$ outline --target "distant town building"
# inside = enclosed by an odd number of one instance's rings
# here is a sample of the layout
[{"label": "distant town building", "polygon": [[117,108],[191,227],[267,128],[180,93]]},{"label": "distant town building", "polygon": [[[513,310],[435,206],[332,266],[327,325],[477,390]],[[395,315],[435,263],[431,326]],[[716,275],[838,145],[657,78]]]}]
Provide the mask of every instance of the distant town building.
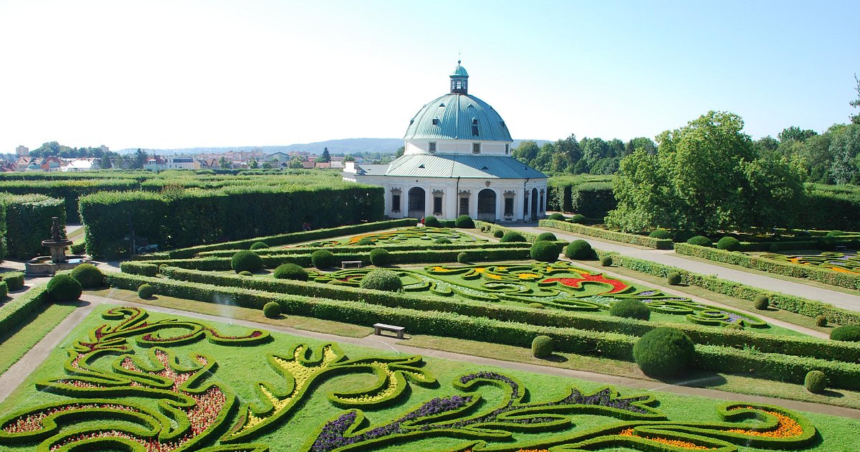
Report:
[{"label": "distant town building", "polygon": [[436,216],[441,218],[452,219],[464,214],[480,220],[495,222],[534,221],[545,216],[547,197],[547,176],[510,156],[510,147],[513,141],[504,121],[492,107],[477,97],[468,94],[468,73],[459,63],[450,77],[450,92],[426,104],[411,120],[404,138],[405,154],[387,165],[366,165],[355,162],[346,162],[343,176],[344,180],[383,186],[385,193],[385,215],[392,218]]},{"label": "distant town building", "polygon": [[21,145],[16,148],[16,155],[19,156],[25,156],[29,155],[29,148],[26,147],[22,145]]},{"label": "distant town building", "polygon": [[73,159],[68,161],[67,165],[62,168],[62,172],[67,172],[88,171],[101,169],[100,164],[98,159],[92,158],[81,158],[77,159]]}]

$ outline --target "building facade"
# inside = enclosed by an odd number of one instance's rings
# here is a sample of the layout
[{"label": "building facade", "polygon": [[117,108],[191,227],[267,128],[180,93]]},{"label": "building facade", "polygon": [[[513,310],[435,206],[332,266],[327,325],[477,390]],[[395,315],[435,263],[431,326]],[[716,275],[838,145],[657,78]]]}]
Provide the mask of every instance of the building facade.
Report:
[{"label": "building facade", "polygon": [[489,104],[468,93],[468,72],[459,63],[450,77],[450,92],[427,103],[411,120],[404,137],[405,153],[389,165],[368,165],[346,162],[343,175],[345,180],[381,186],[385,189],[385,215],[391,218],[422,218],[430,215],[451,220],[460,215],[468,215],[475,219],[494,222],[534,221],[546,215],[547,176],[510,156],[513,141],[504,120]]}]

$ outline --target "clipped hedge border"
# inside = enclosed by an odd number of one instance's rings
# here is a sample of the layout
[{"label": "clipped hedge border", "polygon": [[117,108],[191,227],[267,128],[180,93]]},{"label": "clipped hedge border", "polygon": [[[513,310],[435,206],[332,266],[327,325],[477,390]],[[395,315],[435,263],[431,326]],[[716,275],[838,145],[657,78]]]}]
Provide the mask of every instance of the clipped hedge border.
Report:
[{"label": "clipped hedge border", "polygon": [[539,220],[539,227],[547,227],[600,239],[643,246],[656,249],[667,250],[671,250],[674,242],[670,239],[658,239],[645,236],[605,230],[600,228],[578,224],[560,221],[546,220]]},{"label": "clipped hedge border", "polygon": [[49,299],[46,285],[41,285],[33,288],[14,299],[0,306],[0,331],[10,331],[16,328],[26,319],[31,315],[39,310]]},{"label": "clipped hedge border", "polygon": [[254,243],[260,241],[264,242],[271,247],[276,246],[328,238],[399,227],[414,226],[418,220],[410,218],[374,222],[308,231],[289,233],[214,244],[196,246],[187,248],[178,249],[163,253],[156,253],[160,258],[167,257],[174,259],[190,258],[203,251],[247,249]]},{"label": "clipped hedge border", "polygon": [[5,281],[10,291],[18,290],[23,288],[25,279],[25,275],[24,272],[8,272],[4,273],[0,273],[0,281]]},{"label": "clipped hedge border", "polygon": [[[307,254],[319,249],[324,249],[333,253],[346,253],[369,252],[375,249],[384,248],[390,252],[397,251],[423,251],[428,249],[437,251],[452,250],[490,249],[501,248],[530,248],[528,243],[469,242],[462,242],[464,243],[438,244],[429,243],[423,244],[384,244],[364,246],[357,246],[313,247],[306,247],[300,246],[292,248],[272,249],[260,249],[254,251],[261,256],[271,256],[288,255]],[[230,257],[238,250],[219,250],[217,251],[207,251],[196,254],[199,258],[216,257]]]},{"label": "clipped hedge border", "polygon": [[691,272],[678,268],[646,260],[631,257],[612,252],[597,251],[600,256],[609,255],[613,257],[613,264],[636,271],[660,277],[666,277],[670,273],[676,272],[681,275],[683,283],[703,288],[710,291],[737,298],[753,301],[757,296],[764,295],[769,297],[771,305],[780,309],[813,318],[821,315],[825,316],[830,323],[845,324],[860,324],[860,313],[845,310],[826,303],[795,296],[772,292],[735,282]]},{"label": "clipped hedge border", "polygon": [[789,277],[804,278],[822,283],[850,289],[860,289],[860,275],[854,275],[838,272],[809,265],[803,265],[781,262],[765,258],[747,255],[743,253],[722,250],[682,243],[676,243],[675,248],[675,253],[743,267]]}]

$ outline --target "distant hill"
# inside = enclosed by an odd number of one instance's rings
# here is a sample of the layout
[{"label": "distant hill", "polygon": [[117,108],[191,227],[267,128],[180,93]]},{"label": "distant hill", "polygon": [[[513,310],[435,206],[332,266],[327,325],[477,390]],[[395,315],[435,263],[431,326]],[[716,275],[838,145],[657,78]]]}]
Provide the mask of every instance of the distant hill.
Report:
[{"label": "distant hill", "polygon": [[[247,151],[258,150],[268,154],[279,152],[302,151],[320,155],[326,147],[333,154],[347,154],[361,152],[395,153],[403,144],[403,140],[399,138],[353,138],[349,139],[328,140],[319,142],[272,146],[244,146],[222,147],[203,147],[168,149],[143,149],[149,153],[157,153],[163,155],[178,154],[221,153],[231,151]],[[135,152],[137,148],[132,149],[124,149],[117,152],[122,154]],[[534,140],[540,146],[551,141],[543,140]],[[513,148],[517,147],[522,140],[514,140]]]}]

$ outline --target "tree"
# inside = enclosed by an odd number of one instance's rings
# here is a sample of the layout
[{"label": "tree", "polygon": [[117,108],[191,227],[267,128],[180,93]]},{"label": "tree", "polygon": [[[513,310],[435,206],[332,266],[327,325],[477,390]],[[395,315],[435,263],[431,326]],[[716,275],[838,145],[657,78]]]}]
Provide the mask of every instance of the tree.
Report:
[{"label": "tree", "polygon": [[226,156],[222,156],[219,160],[219,167],[222,169],[231,169],[232,165],[225,157]]},{"label": "tree", "polygon": [[288,167],[292,169],[299,169],[303,168],[303,163],[300,157],[296,156],[290,160]]},{"label": "tree", "polygon": [[833,158],[833,162],[830,169],[830,175],[834,183],[842,185],[850,183],[857,179],[858,169],[855,164],[857,156],[860,155],[860,124],[851,124],[836,130],[833,135],[830,145],[829,151]]},{"label": "tree", "polygon": [[[853,100],[849,103],[852,107],[856,108],[860,108],[860,79],[855,73],[855,79],[856,83],[855,90],[857,91],[858,99]],[[860,124],[860,114],[849,115],[853,124]]]},{"label": "tree", "polygon": [[327,147],[325,147],[319,160],[318,161],[322,163],[327,163],[331,161],[331,157]]},{"label": "tree", "polygon": [[272,169],[272,166],[270,162],[264,162],[262,166],[263,169]]},{"label": "tree", "polygon": [[105,153],[99,160],[99,165],[101,169],[109,169],[112,167],[111,156],[107,153]]},{"label": "tree", "polygon": [[398,158],[404,155],[405,150],[405,146],[401,146],[396,152],[395,154],[395,158]]},{"label": "tree", "polygon": [[259,165],[256,159],[252,159],[250,165],[249,163],[249,168],[254,169],[260,168],[259,167]]},{"label": "tree", "polygon": [[780,143],[778,140],[768,135],[768,136],[763,137],[755,142],[754,145],[757,155],[762,156],[769,155],[777,151],[779,147]]},{"label": "tree", "polygon": [[540,149],[535,141],[522,141],[517,147],[512,150],[511,155],[519,161],[531,166],[534,166],[534,162],[540,150]]},{"label": "tree", "polygon": [[143,169],[149,158],[148,154],[140,149],[139,147],[134,154],[132,160],[132,164],[131,169]]},{"label": "tree", "polygon": [[[356,160],[354,156],[350,154],[344,156],[344,162],[348,162],[352,161],[353,162]],[[403,148],[402,146],[401,148]]]},{"label": "tree", "polygon": [[780,142],[785,142],[790,140],[794,140],[802,142],[814,136],[818,135],[816,131],[810,130],[803,130],[795,126],[787,128],[778,134],[778,138]]}]

